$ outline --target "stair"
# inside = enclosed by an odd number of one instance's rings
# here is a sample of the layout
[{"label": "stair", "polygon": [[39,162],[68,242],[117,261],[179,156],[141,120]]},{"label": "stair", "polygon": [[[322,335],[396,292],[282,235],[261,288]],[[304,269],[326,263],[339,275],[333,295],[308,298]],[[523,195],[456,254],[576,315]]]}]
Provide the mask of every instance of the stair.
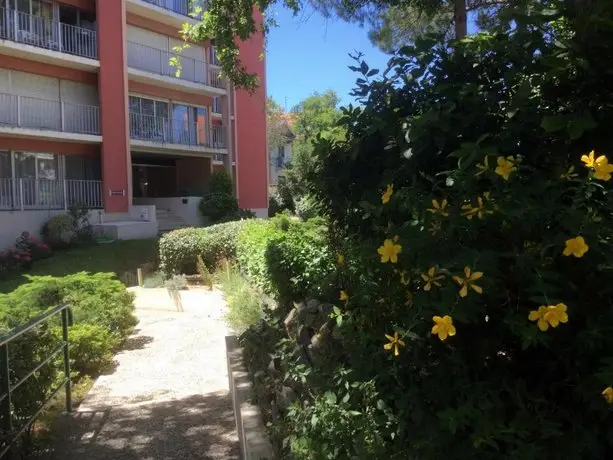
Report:
[{"label": "stair", "polygon": [[189,225],[182,219],[176,215],[171,211],[169,209],[159,208],[156,207],[156,217],[158,224],[158,231],[160,234],[171,231],[175,229],[188,227]]}]

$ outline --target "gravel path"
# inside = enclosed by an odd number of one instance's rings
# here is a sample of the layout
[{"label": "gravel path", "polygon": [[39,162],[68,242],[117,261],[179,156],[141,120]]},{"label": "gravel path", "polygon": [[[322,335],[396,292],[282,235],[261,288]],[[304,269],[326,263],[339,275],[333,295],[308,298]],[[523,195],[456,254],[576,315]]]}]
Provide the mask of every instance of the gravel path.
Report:
[{"label": "gravel path", "polygon": [[61,420],[54,449],[43,456],[49,460],[149,460],[238,459],[238,448],[236,430],[228,384],[224,337],[227,330],[222,318],[224,303],[220,293],[205,291],[183,291],[183,312],[178,312],[164,289],[136,289],[136,313],[140,321],[134,334],[129,340],[127,349],[116,356],[117,366],[114,372],[100,377],[76,413]]}]

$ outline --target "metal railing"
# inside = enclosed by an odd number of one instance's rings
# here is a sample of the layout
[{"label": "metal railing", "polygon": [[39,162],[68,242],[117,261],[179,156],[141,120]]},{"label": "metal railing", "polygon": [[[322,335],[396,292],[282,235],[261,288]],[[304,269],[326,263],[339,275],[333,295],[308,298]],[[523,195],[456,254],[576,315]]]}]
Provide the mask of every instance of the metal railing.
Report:
[{"label": "metal railing", "polygon": [[12,127],[31,128],[75,133],[96,135],[100,134],[99,107],[68,103],[63,101],[53,101],[31,97],[0,93],[0,125],[7,125]]},{"label": "metal railing", "polygon": [[132,139],[146,141],[163,144],[175,144],[206,147],[211,148],[226,148],[224,126],[214,126],[201,122],[191,122],[179,119],[171,119],[162,117],[158,117],[130,112],[130,135]]},{"label": "metal railing", "polygon": [[[156,74],[175,78],[186,81],[198,83],[211,86],[218,88],[225,88],[225,81],[219,76],[219,70],[204,61],[184,56],[179,54],[137,43],[128,41],[127,45],[128,53],[128,66],[137,69]],[[173,59],[177,60],[180,65],[177,66],[170,64]]]},{"label": "metal railing", "polygon": [[201,6],[204,10],[206,7],[206,0],[142,0],[145,2],[176,13],[191,17],[195,6]]},{"label": "metal railing", "polygon": [[97,40],[96,31],[63,23],[38,16],[35,16],[12,9],[0,8],[0,38],[5,39],[38,47],[75,55],[92,59],[98,59]]},{"label": "metal railing", "polygon": [[78,205],[92,209],[97,208],[102,208],[103,204],[102,195],[102,182],[93,180],[57,180],[22,178],[0,178],[0,210],[67,209],[71,206]]},{"label": "metal railing", "polygon": [[[72,316],[69,305],[61,305],[33,319],[24,325],[16,328],[0,337],[0,415],[2,434],[2,442],[0,446],[0,459],[11,451],[13,445],[38,417],[45,407],[61,389],[65,388],[66,406],[66,412],[72,412],[72,394],[70,372],[69,339],[68,329],[72,322]],[[57,314],[61,315],[62,335],[62,340],[60,344],[49,352],[46,357],[24,376],[16,375],[15,369],[11,367],[9,348],[10,344]],[[63,356],[63,373],[64,377],[56,388],[52,390],[44,401],[35,408],[35,412],[25,420],[19,420],[15,415],[15,410],[21,409],[12,402],[13,393],[32,377],[36,378],[36,374],[46,365],[52,362],[61,352]],[[20,426],[15,427],[15,421],[20,422]]]}]

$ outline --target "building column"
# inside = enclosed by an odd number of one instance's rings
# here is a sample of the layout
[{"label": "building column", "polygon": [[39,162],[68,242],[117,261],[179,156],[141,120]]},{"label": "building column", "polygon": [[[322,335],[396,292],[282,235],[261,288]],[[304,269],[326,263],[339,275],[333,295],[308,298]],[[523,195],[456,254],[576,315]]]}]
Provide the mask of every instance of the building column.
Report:
[{"label": "building column", "polygon": [[[237,90],[235,94],[236,102],[235,122],[237,137],[235,148],[237,154],[236,161],[236,170],[239,205],[244,208],[253,210],[260,217],[267,217],[268,199],[268,157],[266,119],[266,85],[265,60],[259,58],[265,51],[263,33],[259,32],[252,36],[249,40],[239,43],[239,53],[242,63],[250,73],[256,73],[259,78],[259,86],[252,95],[243,90]],[[254,17],[256,24],[260,24],[263,20],[261,12],[254,8]]]},{"label": "building column", "polygon": [[131,202],[131,189],[130,185],[131,167],[128,110],[128,84],[126,47],[127,33],[125,0],[97,0],[98,48],[100,67],[98,80],[99,90],[101,127],[103,141],[101,149],[102,175],[104,199],[104,208],[107,213],[128,213]]}]

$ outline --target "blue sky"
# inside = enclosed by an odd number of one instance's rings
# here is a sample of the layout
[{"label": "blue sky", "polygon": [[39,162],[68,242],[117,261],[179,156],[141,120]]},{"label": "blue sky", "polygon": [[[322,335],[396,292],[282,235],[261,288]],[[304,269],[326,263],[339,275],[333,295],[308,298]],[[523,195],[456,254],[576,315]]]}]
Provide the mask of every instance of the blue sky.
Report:
[{"label": "blue sky", "polygon": [[327,20],[317,13],[312,11],[301,12],[295,19],[289,10],[277,7],[273,10],[278,27],[272,29],[268,37],[266,58],[267,70],[267,93],[283,106],[287,102],[288,110],[315,91],[323,92],[328,89],[335,90],[344,105],[353,101],[349,94],[358,75],[347,68],[354,63],[347,53],[362,51],[370,67],[383,69],[386,65],[389,56],[383,53],[371,44],[368,38],[366,29],[334,19]]}]

